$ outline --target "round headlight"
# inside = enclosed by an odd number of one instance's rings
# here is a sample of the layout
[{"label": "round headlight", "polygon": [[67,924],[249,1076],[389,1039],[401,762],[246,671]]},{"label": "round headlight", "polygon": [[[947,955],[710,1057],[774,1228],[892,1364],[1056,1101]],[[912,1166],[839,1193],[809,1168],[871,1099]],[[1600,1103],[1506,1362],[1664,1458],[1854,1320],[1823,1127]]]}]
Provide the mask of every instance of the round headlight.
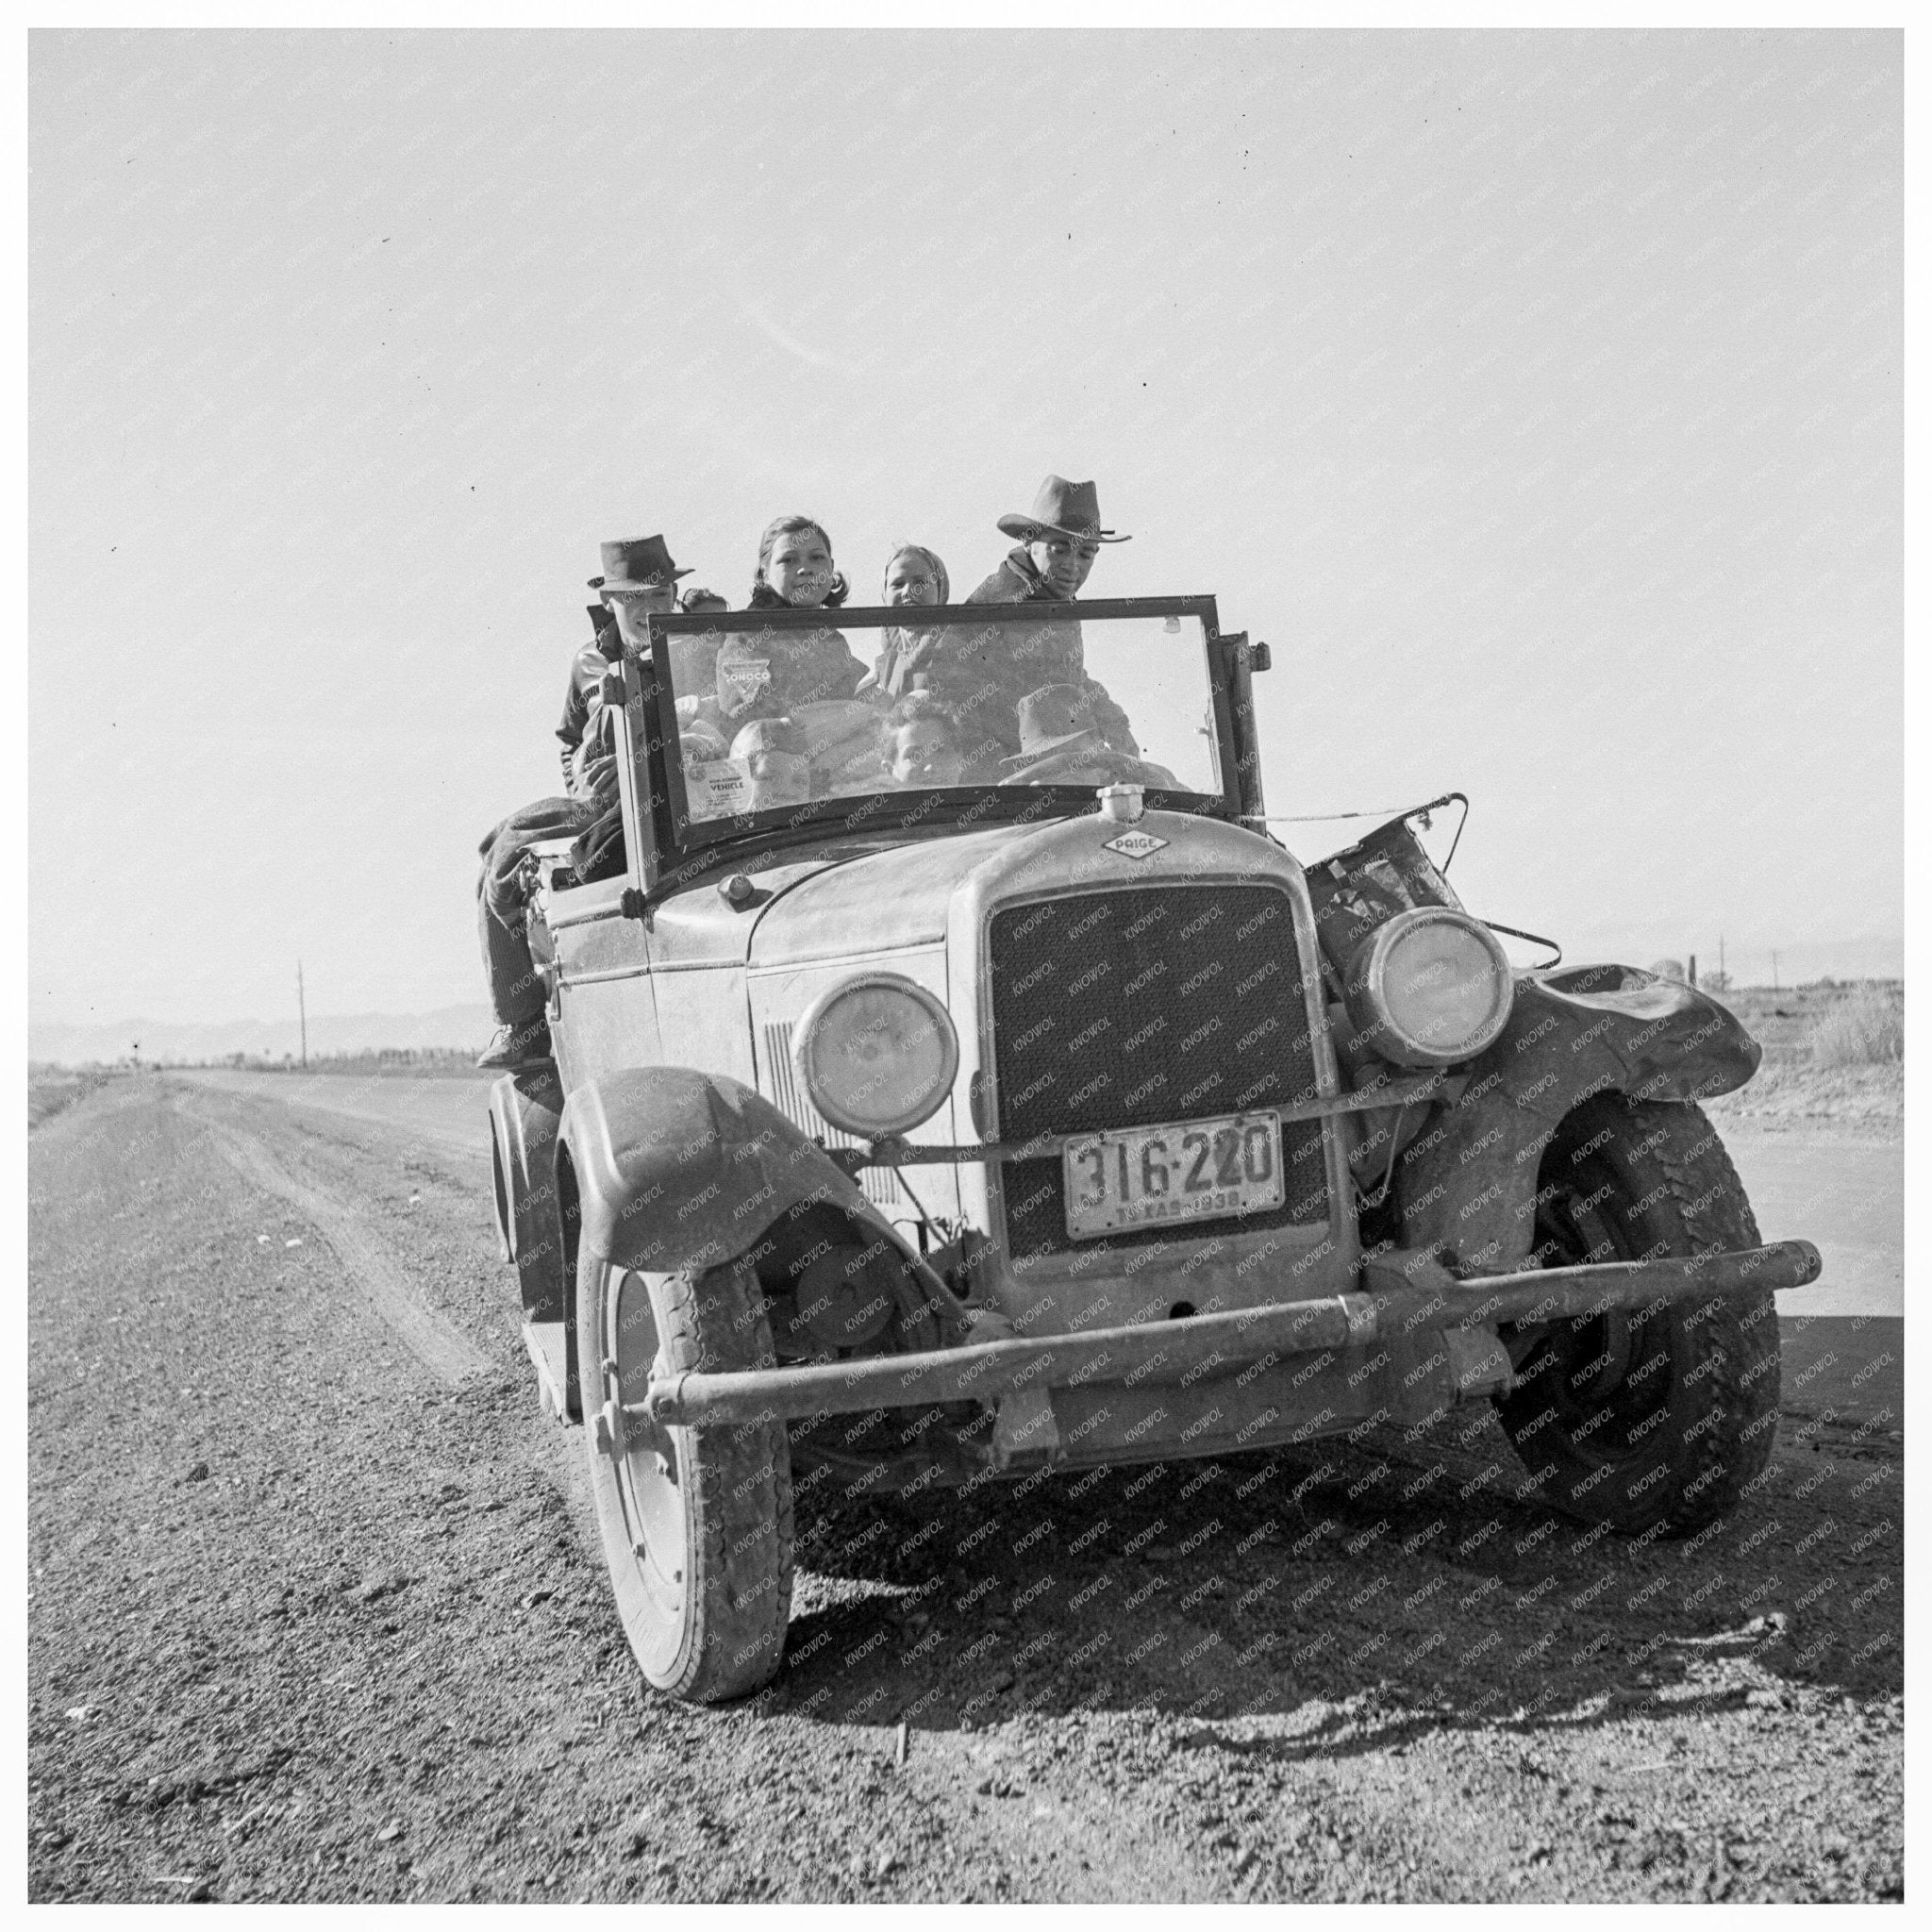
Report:
[{"label": "round headlight", "polygon": [[904,1132],[931,1117],[951,1089],[958,1065],[958,1038],[943,1004],[929,991],[898,974],[877,973],[848,979],[815,1000],[801,1021],[792,1042],[793,1062],[801,1083],[819,1112],[836,1127],[868,1138]]},{"label": "round headlight", "polygon": [[1513,1004],[1513,983],[1507,958],[1493,933],[1468,914],[1433,906],[1404,911],[1374,931],[1356,953],[1345,979],[1350,1018],[1377,1052],[1395,1064],[1421,1067],[1445,1066],[1474,1058],[1492,1043],[1505,1028]]}]

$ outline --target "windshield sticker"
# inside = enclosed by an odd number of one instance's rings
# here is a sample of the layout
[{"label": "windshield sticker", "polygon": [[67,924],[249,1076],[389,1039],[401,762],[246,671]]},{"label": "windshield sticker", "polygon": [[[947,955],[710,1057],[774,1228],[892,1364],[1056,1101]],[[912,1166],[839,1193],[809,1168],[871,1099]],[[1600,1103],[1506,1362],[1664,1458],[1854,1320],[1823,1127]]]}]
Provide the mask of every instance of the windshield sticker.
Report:
[{"label": "windshield sticker", "polygon": [[732,689],[736,703],[741,706],[751,703],[771,687],[773,679],[772,667],[769,660],[750,660],[722,663],[720,667],[723,675]]},{"label": "windshield sticker", "polygon": [[729,760],[700,760],[685,768],[691,812],[696,818],[740,813],[750,809],[751,780],[744,768]]}]

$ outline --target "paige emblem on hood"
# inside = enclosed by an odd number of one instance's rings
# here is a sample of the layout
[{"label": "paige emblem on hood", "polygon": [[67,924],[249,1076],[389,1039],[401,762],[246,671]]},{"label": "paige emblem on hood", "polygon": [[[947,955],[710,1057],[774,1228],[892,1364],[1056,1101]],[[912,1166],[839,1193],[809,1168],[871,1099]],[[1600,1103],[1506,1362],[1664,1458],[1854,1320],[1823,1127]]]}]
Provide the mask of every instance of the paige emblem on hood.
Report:
[{"label": "paige emblem on hood", "polygon": [[1128,831],[1112,840],[1105,841],[1104,849],[1110,850],[1136,860],[1142,859],[1167,845],[1169,841],[1143,831]]}]

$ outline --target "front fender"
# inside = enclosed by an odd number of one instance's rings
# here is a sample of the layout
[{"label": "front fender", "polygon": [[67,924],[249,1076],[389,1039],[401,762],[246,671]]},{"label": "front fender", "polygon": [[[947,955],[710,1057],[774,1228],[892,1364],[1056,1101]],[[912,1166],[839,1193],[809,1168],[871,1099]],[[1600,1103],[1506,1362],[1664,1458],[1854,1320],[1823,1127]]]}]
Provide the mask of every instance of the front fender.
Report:
[{"label": "front fender", "polygon": [[658,1066],[625,1070],[573,1091],[564,1108],[558,1138],[573,1163],[581,1215],[579,1239],[591,1254],[619,1266],[656,1274],[717,1266],[750,1250],[775,1219],[791,1208],[824,1202],[842,1209],[904,1249],[904,1242],[858,1187],[820,1147],[758,1092],[729,1078],[683,1068]]},{"label": "front fender", "polygon": [[[1697,1101],[1736,1091],[1753,1077],[1761,1063],[1762,1048],[1727,1008],[1697,989],[1638,969],[1611,964],[1572,967],[1526,976],[1518,983],[1514,1024],[1478,1066],[1478,1074],[1495,1063],[1507,1042],[1513,1066],[1505,1085],[1527,1096],[1534,1087],[1545,1097],[1562,1089],[1561,1068],[1588,1057],[1592,1077],[1607,1076],[1605,1086],[1583,1091],[1622,1091],[1640,1100]],[[1552,1072],[1559,1074],[1554,1086],[1541,1086]],[[1571,1106],[1561,1106],[1551,1118],[1559,1120]]]},{"label": "front fender", "polygon": [[1502,1038],[1470,1068],[1468,1084],[1453,1102],[1444,1103],[1402,1157],[1395,1193],[1405,1245],[1430,1249],[1460,1274],[1504,1273],[1522,1265],[1533,1248],[1541,1157],[1561,1120],[1593,1094],[1618,1091],[1637,1100],[1688,1102],[1735,1091],[1756,1074],[1763,1050],[1726,1008],[1696,990],[1630,967],[1593,964],[1519,978],[1510,1022]]}]

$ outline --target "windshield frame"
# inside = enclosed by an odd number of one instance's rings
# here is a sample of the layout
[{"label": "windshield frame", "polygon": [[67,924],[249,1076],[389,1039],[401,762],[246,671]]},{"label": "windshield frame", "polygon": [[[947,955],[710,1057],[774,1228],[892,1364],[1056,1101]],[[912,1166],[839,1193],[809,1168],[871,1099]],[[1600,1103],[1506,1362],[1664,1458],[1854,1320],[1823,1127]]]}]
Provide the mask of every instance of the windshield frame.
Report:
[{"label": "windshield frame", "polygon": [[858,835],[900,839],[1069,816],[1096,810],[1096,788],[1090,785],[995,785],[880,791],[691,823],[676,728],[659,728],[660,699],[675,705],[669,640],[678,637],[725,635],[749,629],[843,629],[850,641],[885,626],[1005,624],[1026,625],[1062,614],[1081,621],[1178,616],[1198,619],[1205,640],[1223,792],[1148,790],[1146,807],[1240,823],[1244,813],[1243,774],[1253,766],[1239,728],[1241,637],[1223,638],[1212,595],[905,607],[878,606],[653,614],[648,618],[649,658],[626,648],[622,660],[639,808],[648,804],[651,825],[625,827],[654,858],[653,874],[688,878],[735,858],[802,842]]}]

